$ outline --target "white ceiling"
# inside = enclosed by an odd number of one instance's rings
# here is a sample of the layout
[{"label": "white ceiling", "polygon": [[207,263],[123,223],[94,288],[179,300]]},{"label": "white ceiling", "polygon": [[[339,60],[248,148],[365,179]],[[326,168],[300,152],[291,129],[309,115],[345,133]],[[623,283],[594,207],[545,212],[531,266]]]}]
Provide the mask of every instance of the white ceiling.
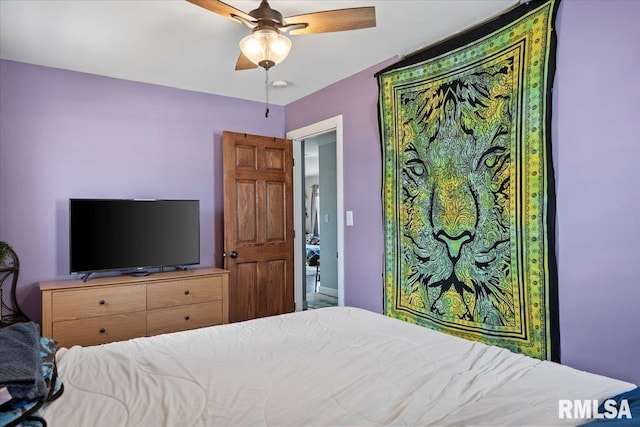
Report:
[{"label": "white ceiling", "polygon": [[[0,58],[189,90],[264,102],[265,94],[265,74],[263,69],[233,71],[239,54],[238,41],[250,32],[247,27],[182,0],[0,0]],[[377,28],[334,33],[292,36],[293,48],[288,58],[270,71],[269,81],[284,80],[290,84],[286,89],[270,89],[270,102],[277,105],[285,105],[340,80],[397,55],[402,56],[424,47],[494,16],[516,4],[520,0],[271,0],[270,5],[287,16],[324,10],[368,6],[376,6]],[[258,7],[259,0],[227,0],[228,4],[246,12]]]}]

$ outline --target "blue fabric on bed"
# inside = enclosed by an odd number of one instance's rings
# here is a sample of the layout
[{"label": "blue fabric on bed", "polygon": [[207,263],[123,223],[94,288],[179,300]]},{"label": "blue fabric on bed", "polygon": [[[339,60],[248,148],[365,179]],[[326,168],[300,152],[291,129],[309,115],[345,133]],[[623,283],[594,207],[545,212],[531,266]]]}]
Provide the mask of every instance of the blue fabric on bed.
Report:
[{"label": "blue fabric on bed", "polygon": [[[600,419],[584,424],[584,426],[595,427],[600,426],[600,425],[609,427],[618,426],[640,426],[640,387],[636,387],[635,389],[622,393],[611,398],[616,401],[616,408],[620,409],[620,404],[623,399],[627,400],[629,404],[631,414],[631,418],[611,419],[605,419],[607,418]],[[605,413],[604,400],[598,409],[599,413]]]},{"label": "blue fabric on bed", "polygon": [[48,390],[41,373],[42,363],[40,356],[40,333],[39,326],[33,322],[23,322],[10,325],[0,329],[0,387],[7,387],[13,399],[42,399],[47,396]]},{"label": "blue fabric on bed", "polygon": [[307,244],[306,247],[306,258],[307,260],[312,256],[315,254],[320,255],[320,246],[318,245],[313,245]]},{"label": "blue fabric on bed", "polygon": [[40,410],[43,406],[56,399],[63,393],[63,385],[57,374],[55,363],[55,355],[59,344],[54,340],[45,337],[41,337],[39,355],[41,362],[41,375],[49,391],[45,399],[23,400],[25,399],[14,399],[0,406],[0,426],[11,425],[17,425],[29,427],[42,427],[47,425],[42,417]]}]

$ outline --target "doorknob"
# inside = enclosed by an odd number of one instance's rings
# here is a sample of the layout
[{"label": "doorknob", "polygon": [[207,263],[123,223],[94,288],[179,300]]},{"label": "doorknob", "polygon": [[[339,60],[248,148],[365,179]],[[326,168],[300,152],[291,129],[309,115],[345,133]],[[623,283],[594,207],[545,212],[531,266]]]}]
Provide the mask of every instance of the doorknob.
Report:
[{"label": "doorknob", "polygon": [[233,258],[237,258],[238,254],[236,251],[232,251],[230,254],[230,257]]}]

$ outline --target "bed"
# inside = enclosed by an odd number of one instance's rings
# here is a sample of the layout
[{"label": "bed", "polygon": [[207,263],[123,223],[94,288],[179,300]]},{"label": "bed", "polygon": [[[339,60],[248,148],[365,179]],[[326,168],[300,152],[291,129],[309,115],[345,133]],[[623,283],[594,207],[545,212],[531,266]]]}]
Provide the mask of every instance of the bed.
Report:
[{"label": "bed", "polygon": [[320,237],[316,235],[310,234],[306,234],[306,261],[308,265],[309,261],[312,257],[316,256],[316,258],[320,256]]},{"label": "bed", "polygon": [[306,244],[306,259],[308,263],[309,259],[315,255],[320,255],[320,246],[318,245]]},{"label": "bed", "polygon": [[45,408],[43,414],[50,426],[108,426],[369,425],[576,425],[576,419],[558,419],[558,399],[604,399],[635,388],[632,384],[515,354],[507,350],[461,339],[357,308],[332,307],[91,347],[61,348],[57,354],[58,371],[65,388],[64,394]]}]

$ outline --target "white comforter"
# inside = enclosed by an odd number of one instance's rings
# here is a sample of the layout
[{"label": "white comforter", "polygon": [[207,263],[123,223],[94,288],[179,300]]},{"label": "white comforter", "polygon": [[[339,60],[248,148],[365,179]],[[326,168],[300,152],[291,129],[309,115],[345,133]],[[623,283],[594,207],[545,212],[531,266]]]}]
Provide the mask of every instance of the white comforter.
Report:
[{"label": "white comforter", "polygon": [[92,347],[63,349],[58,352],[58,369],[65,386],[64,395],[42,411],[50,426],[119,426],[364,425],[573,425],[584,421],[558,419],[558,399],[604,399],[635,387],[631,384],[514,354],[509,351],[460,339],[360,309],[337,307],[296,313],[257,320]]}]

